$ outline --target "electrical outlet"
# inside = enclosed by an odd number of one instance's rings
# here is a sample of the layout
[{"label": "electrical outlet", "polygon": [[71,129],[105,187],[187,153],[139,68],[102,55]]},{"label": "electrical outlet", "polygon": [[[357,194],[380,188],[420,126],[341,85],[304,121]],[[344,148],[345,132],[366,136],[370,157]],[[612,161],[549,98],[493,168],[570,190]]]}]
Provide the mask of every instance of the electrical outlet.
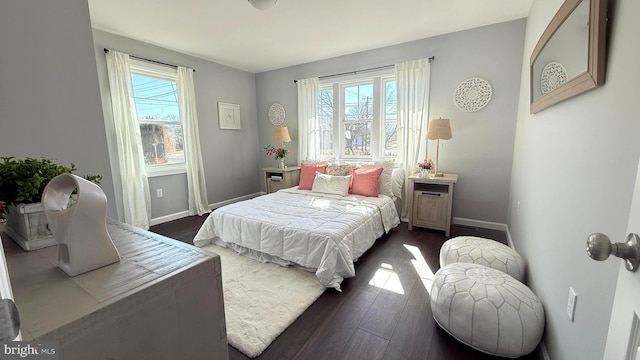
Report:
[{"label": "electrical outlet", "polygon": [[569,318],[572,323],[574,321],[575,313],[575,309],[577,301],[577,295],[571,286],[569,290],[569,294],[566,311]]},{"label": "electrical outlet", "polygon": [[157,198],[162,198],[163,196],[163,189],[161,188],[157,189],[156,190],[156,194]]}]

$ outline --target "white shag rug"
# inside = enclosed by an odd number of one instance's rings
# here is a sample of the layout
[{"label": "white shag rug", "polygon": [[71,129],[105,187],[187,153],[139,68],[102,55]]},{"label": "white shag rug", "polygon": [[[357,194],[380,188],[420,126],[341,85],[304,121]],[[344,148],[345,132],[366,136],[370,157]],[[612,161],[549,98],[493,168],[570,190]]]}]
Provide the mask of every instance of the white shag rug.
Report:
[{"label": "white shag rug", "polygon": [[213,245],[207,245],[201,249],[217,254],[221,257],[222,275],[228,343],[251,358],[259,356],[274,340],[326,290],[313,273],[293,268],[287,268],[271,263],[263,263],[238,254],[233,250]]}]

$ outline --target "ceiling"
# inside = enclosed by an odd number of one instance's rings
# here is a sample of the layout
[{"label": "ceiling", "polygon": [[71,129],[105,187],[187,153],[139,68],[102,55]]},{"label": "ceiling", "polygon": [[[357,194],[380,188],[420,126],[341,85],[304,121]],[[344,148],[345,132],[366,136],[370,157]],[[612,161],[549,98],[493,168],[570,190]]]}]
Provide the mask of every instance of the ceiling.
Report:
[{"label": "ceiling", "polygon": [[534,0],[281,0],[270,10],[263,11],[255,9],[245,0],[88,0],[93,28],[98,29],[247,71],[256,73],[353,53],[467,29],[526,17]]}]

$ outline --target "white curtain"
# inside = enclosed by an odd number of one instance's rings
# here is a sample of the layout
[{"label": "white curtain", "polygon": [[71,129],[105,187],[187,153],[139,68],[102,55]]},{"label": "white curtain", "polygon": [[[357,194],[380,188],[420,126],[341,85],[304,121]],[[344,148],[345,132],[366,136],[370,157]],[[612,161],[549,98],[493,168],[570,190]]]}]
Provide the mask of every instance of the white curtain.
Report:
[{"label": "white curtain", "polygon": [[178,66],[178,82],[177,80],[179,108],[181,112],[180,116],[183,124],[185,140],[185,149],[188,189],[188,197],[189,215],[201,215],[210,211],[208,204],[208,198],[206,189],[204,169],[199,138],[198,123],[193,76],[193,69],[185,67]]},{"label": "white curtain", "polygon": [[[429,98],[430,64],[427,59],[422,59],[395,64],[397,87],[398,132],[397,137],[399,153],[398,161],[402,163],[407,176],[416,173],[417,163],[426,150],[426,141],[425,141],[429,110]],[[401,218],[406,221],[410,210],[407,199],[413,194],[408,194],[406,185],[403,190]]]},{"label": "white curtain", "polygon": [[135,115],[135,111],[131,97],[130,55],[111,50],[106,55],[113,119],[117,141],[117,147],[123,194],[124,217],[125,223],[144,229],[149,229],[149,220],[150,198],[148,188],[148,183],[142,149],[140,130]]},{"label": "white curtain", "polygon": [[297,84],[298,96],[298,134],[299,144],[298,161],[301,162],[307,159],[319,159],[321,154],[320,151],[320,133],[318,113],[318,104],[319,80],[317,77],[306,79],[298,80]]}]

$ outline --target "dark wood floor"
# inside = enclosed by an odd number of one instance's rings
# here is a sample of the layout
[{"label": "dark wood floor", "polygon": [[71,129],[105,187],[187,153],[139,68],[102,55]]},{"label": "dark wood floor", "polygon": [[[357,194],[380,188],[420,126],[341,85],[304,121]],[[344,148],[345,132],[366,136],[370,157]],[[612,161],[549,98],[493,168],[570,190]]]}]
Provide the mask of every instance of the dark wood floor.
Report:
[{"label": "dark wood floor", "polygon": [[[356,263],[356,277],[344,280],[341,292],[329,289],[268,347],[258,359],[350,359],[389,359],[476,360],[503,359],[484,354],[462,344],[443,331],[433,320],[428,292],[414,265],[426,262],[430,271],[434,273],[439,269],[438,252],[446,239],[443,232],[417,228],[408,232],[406,222],[381,239]],[[150,230],[181,241],[190,243],[205,217],[189,217],[152,227]],[[451,236],[474,235],[494,239],[506,244],[506,235],[500,231],[454,226]],[[376,274],[395,274],[384,286],[389,290],[369,284]],[[230,359],[248,359],[245,355],[229,346]],[[535,352],[522,359],[539,359]]]}]

